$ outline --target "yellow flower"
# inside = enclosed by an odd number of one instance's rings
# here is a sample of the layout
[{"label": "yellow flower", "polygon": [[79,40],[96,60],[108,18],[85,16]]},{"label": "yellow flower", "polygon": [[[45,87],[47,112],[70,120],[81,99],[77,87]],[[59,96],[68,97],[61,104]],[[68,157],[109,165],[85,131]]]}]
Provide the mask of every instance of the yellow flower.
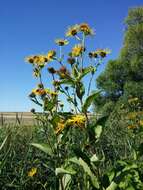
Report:
[{"label": "yellow flower", "polygon": [[47,57],[48,61],[52,61],[56,55],[56,52],[53,50],[52,50],[48,52]]},{"label": "yellow flower", "polygon": [[136,117],[138,114],[138,112],[131,112],[127,114],[127,119],[132,119],[136,118]]},{"label": "yellow flower", "polygon": [[26,57],[25,60],[25,61],[30,63],[34,63],[34,56],[28,56],[30,57]]},{"label": "yellow flower", "polygon": [[134,125],[130,125],[129,124],[128,129],[135,129],[137,127]]},{"label": "yellow flower", "polygon": [[68,44],[69,43],[68,40],[64,39],[56,39],[55,42],[57,44],[60,46],[63,46]]},{"label": "yellow flower", "polygon": [[84,50],[84,47],[80,44],[76,44],[78,45],[75,45],[72,49],[71,55],[74,57],[77,57],[81,55]]},{"label": "yellow flower", "polygon": [[62,132],[65,127],[64,121],[60,121],[57,125],[56,130],[55,128],[55,133],[58,134]]},{"label": "yellow flower", "polygon": [[79,25],[79,31],[83,32],[85,35],[93,35],[94,33],[92,29],[91,29],[87,23],[83,23]]},{"label": "yellow flower", "polygon": [[142,127],[143,125],[143,120],[140,120],[139,123]]},{"label": "yellow flower", "polygon": [[132,98],[128,99],[128,102],[131,103],[137,102],[139,100],[136,96],[135,98]]},{"label": "yellow flower", "polygon": [[76,24],[76,25],[69,27],[66,33],[67,38],[68,37],[77,35],[77,34],[79,30],[79,25]]},{"label": "yellow flower", "polygon": [[28,175],[29,177],[33,177],[37,172],[37,168],[31,168],[31,169],[28,173]]},{"label": "yellow flower", "polygon": [[85,116],[79,114],[74,116],[73,116],[69,119],[66,121],[66,125],[69,126],[74,126],[81,127],[81,128],[85,126],[86,118]]},{"label": "yellow flower", "polygon": [[107,56],[106,55],[111,53],[111,50],[107,49],[99,49],[95,52],[103,58]]},{"label": "yellow flower", "polygon": [[36,95],[43,96],[41,95],[46,95],[46,93],[47,93],[45,89],[36,88],[32,90],[32,93]]},{"label": "yellow flower", "polygon": [[48,60],[46,57],[47,56],[41,55],[36,55],[34,56],[30,56],[26,58],[26,61],[30,63],[35,64],[39,66],[44,66],[45,64]]}]

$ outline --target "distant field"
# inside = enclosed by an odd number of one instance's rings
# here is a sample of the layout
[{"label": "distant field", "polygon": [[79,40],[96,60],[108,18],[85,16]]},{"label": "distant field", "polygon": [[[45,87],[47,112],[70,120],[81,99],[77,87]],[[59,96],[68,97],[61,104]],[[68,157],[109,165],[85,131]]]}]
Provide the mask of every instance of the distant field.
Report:
[{"label": "distant field", "polygon": [[30,112],[0,112],[0,126],[2,126],[6,124],[18,124],[29,125],[33,125],[37,123],[37,122],[34,118],[33,114]]}]

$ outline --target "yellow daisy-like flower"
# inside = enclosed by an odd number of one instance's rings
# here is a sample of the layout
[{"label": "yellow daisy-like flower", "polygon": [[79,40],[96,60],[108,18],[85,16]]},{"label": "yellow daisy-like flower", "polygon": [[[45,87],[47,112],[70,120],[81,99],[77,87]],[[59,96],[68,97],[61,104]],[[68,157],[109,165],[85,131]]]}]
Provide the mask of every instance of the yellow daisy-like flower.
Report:
[{"label": "yellow daisy-like flower", "polygon": [[28,56],[30,57],[26,57],[25,60],[25,61],[33,64],[34,62],[34,56]]},{"label": "yellow daisy-like flower", "polygon": [[67,45],[69,43],[68,40],[64,39],[56,39],[55,42],[57,45],[62,46]]},{"label": "yellow daisy-like flower", "polygon": [[31,168],[31,169],[28,173],[29,178],[30,177],[33,177],[37,172],[37,168],[33,167],[35,168]]},{"label": "yellow daisy-like flower", "polygon": [[103,58],[107,56],[106,55],[111,53],[111,50],[107,49],[99,49],[96,51],[95,52]]},{"label": "yellow daisy-like flower", "polygon": [[134,125],[130,125],[129,124],[128,129],[135,129],[137,127]]},{"label": "yellow daisy-like flower", "polygon": [[32,93],[39,96],[46,95],[47,91],[44,89],[36,88],[32,90]]},{"label": "yellow daisy-like flower", "polygon": [[85,35],[93,35],[94,33],[92,29],[91,29],[87,23],[83,23],[79,25],[79,31],[83,32]]},{"label": "yellow daisy-like flower", "polygon": [[52,61],[56,55],[56,51],[52,50],[48,52],[47,57],[48,61]]},{"label": "yellow daisy-like flower", "polygon": [[60,121],[57,125],[56,130],[55,128],[55,133],[58,134],[62,132],[65,127],[64,121]]},{"label": "yellow daisy-like flower", "polygon": [[49,60],[45,57],[47,56],[41,55],[36,55],[34,56],[30,56],[26,58],[26,61],[33,64],[42,65],[44,66],[45,62],[46,62]]},{"label": "yellow daisy-like flower", "polygon": [[79,25],[76,24],[76,25],[69,27],[66,33],[66,36],[69,37],[77,35],[77,34],[79,30]]},{"label": "yellow daisy-like flower", "polygon": [[72,52],[71,53],[72,57],[76,57],[80,56],[83,52],[84,51],[84,47],[80,44],[75,45],[72,49]]},{"label": "yellow daisy-like flower", "polygon": [[66,125],[69,126],[76,126],[81,128],[85,126],[86,118],[85,116],[79,114],[79,115],[72,116],[71,118],[66,121]]}]

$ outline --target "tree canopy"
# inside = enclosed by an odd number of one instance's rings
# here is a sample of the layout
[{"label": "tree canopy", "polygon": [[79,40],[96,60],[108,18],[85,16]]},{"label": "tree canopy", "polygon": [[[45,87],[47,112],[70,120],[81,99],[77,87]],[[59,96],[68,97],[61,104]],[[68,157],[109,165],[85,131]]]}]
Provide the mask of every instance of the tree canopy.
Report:
[{"label": "tree canopy", "polygon": [[97,79],[97,87],[102,90],[98,98],[95,103],[95,109],[107,113],[111,113],[118,104],[119,106],[119,101],[122,104],[126,102],[131,98],[138,98],[140,102],[141,108],[143,110],[143,6],[135,8],[129,10],[127,18],[125,20],[125,30],[123,46],[121,50],[117,59],[109,61],[105,69],[99,76]]}]

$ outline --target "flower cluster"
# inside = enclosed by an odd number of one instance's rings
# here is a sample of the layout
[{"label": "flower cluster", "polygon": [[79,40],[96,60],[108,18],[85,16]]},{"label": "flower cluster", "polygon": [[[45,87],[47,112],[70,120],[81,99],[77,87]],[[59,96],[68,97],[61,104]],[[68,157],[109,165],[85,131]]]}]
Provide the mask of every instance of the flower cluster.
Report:
[{"label": "flower cluster", "polygon": [[59,121],[55,130],[56,135],[57,134],[61,133],[64,129],[66,127],[77,127],[84,128],[86,123],[86,117],[84,115],[78,114],[79,115],[75,115],[68,119],[64,121],[64,120]]},{"label": "flower cluster", "polygon": [[92,58],[98,58],[100,56],[102,58],[106,57],[108,53],[109,54],[112,52],[108,49],[98,49],[95,51],[89,52],[89,57]]},{"label": "flower cluster", "polygon": [[66,33],[66,36],[71,37],[71,36],[75,36],[79,33],[81,32],[84,33],[85,36],[89,35],[93,35],[94,33],[93,29],[91,29],[89,25],[87,23],[83,23],[81,24],[77,24],[73,26],[69,27]]},{"label": "flower cluster", "polygon": [[[77,127],[84,128],[87,121],[87,117],[86,112],[91,103],[88,102],[86,107],[85,105],[83,112],[83,107],[84,101],[86,105],[86,100],[90,94],[91,88],[92,87],[91,83],[98,66],[102,63],[102,58],[106,58],[104,57],[111,52],[107,49],[98,49],[95,51],[87,52],[86,41],[86,37],[94,34],[93,29],[86,23],[80,23],[82,24],[77,24],[68,28],[67,32],[65,37],[55,40],[55,42],[58,46],[59,51],[53,49],[48,51],[48,53],[44,55],[36,55],[27,57],[25,60],[32,64],[33,68],[33,73],[35,77],[39,80],[40,85],[37,86],[37,88],[33,89],[29,96],[32,101],[38,105],[40,105],[47,114],[48,115],[46,119],[49,118],[48,123],[50,120],[50,126],[53,120],[53,128],[55,129],[55,133],[58,134],[62,131],[67,127]],[[61,93],[65,98],[70,110],[70,116],[60,119],[51,119],[59,114],[59,113],[64,111],[65,106],[61,104]],[[42,69],[45,68],[52,79],[52,89],[46,88],[43,82]],[[76,37],[75,38],[76,42],[71,48],[70,53],[68,51],[67,58],[63,51],[64,46],[69,44],[69,38],[67,41],[66,37]],[[84,83],[84,78],[86,75],[91,75],[88,88]],[[49,65],[48,68],[46,68],[47,64]],[[85,64],[85,57],[87,58]],[[33,113],[36,113],[34,109]],[[89,62],[90,65],[88,65],[88,60]],[[49,64],[54,64],[53,66]]]}]

